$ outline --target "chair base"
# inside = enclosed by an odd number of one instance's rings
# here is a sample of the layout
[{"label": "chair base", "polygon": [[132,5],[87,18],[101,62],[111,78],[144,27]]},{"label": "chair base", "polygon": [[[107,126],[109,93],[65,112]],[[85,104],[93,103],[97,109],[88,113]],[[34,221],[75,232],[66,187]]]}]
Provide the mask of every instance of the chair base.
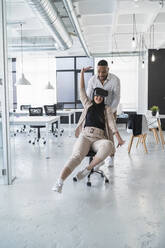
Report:
[{"label": "chair base", "polygon": [[[90,186],[92,185],[90,179],[92,174],[96,173],[99,174],[103,179],[104,177],[105,183],[109,183],[109,180],[106,176],[102,170],[96,170],[92,169],[89,173],[87,177],[87,186],[91,187]],[[74,177],[73,178],[74,183],[75,182],[79,181],[78,180],[76,176]]]}]

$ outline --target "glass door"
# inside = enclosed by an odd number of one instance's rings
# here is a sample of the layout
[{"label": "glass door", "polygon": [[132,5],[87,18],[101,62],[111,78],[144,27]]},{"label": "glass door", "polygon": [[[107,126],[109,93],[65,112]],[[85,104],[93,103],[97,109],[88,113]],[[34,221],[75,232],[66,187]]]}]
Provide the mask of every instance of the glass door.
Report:
[{"label": "glass door", "polygon": [[10,113],[9,108],[9,84],[8,77],[9,79],[8,72],[8,61],[7,48],[7,44],[6,39],[7,41],[6,22],[7,24],[6,17],[6,2],[5,0],[1,0],[0,3],[0,184],[11,184],[14,177],[11,164],[11,147],[10,142],[11,144],[10,133],[10,128],[9,123],[11,123],[9,117]]}]

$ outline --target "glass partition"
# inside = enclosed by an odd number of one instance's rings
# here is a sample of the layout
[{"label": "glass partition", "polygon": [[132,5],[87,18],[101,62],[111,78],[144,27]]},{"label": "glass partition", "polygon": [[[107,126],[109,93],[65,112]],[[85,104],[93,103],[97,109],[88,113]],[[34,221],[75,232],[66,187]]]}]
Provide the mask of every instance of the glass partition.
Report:
[{"label": "glass partition", "polygon": [[5,15],[5,1],[3,0],[1,1],[0,2],[0,184],[9,183],[11,182],[11,176],[10,178],[11,173],[10,166],[10,156],[9,141],[8,139],[9,135],[9,131],[8,124],[9,120],[7,110],[7,93],[8,91],[6,83],[7,81],[7,67],[6,44],[5,40],[6,42]]}]

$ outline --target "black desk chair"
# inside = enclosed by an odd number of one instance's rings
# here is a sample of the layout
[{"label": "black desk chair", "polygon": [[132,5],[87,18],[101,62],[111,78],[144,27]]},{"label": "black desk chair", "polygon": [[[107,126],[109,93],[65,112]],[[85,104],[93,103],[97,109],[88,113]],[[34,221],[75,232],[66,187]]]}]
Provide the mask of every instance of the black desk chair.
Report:
[{"label": "black desk chair", "polygon": [[64,108],[64,103],[60,102],[59,101],[56,105],[56,109],[63,110]]},{"label": "black desk chair", "polygon": [[[46,115],[51,116],[56,116],[56,104],[52,104],[54,105],[44,105],[44,110]],[[52,130],[53,136],[54,134],[57,138],[58,134],[58,123],[56,122],[54,123],[52,123]],[[61,129],[60,131],[60,135],[61,137],[64,131],[64,129]],[[56,123],[56,127],[54,130],[54,126]]]},{"label": "black desk chair", "polygon": [[[34,146],[37,140],[37,142],[39,142],[41,138],[40,129],[43,128],[47,127],[44,125],[30,125],[30,129],[31,128],[37,129],[37,138],[35,137],[33,141],[33,143],[30,139],[29,142],[30,144],[31,142]],[[29,116],[43,116],[43,111],[42,107],[30,107],[29,110]],[[46,144],[45,138],[42,138],[43,140],[43,144]]]},{"label": "black desk chair", "polygon": [[28,110],[31,106],[32,105],[20,105],[20,110]]},{"label": "black desk chair", "polygon": [[143,143],[144,148],[146,153],[148,153],[147,147],[146,144],[146,140],[148,128],[147,120],[145,115],[139,114],[134,113],[129,115],[128,125],[128,129],[131,129],[132,131],[132,133],[130,141],[128,147],[128,153],[130,153],[134,138],[137,137],[138,139],[136,146],[137,147],[139,143],[139,142]]},{"label": "black desk chair", "polygon": [[[101,175],[101,177],[105,179],[105,183],[109,183],[109,180],[106,176],[103,171],[98,169],[98,170],[94,168],[89,172],[89,174],[87,176],[87,181],[88,179],[87,184],[87,186],[91,187],[89,186],[91,186],[91,182],[90,179],[92,174],[96,173],[100,175]],[[89,157],[89,163],[93,160],[93,156],[94,157],[96,153],[92,150],[89,150],[88,155],[87,153],[86,157]],[[73,177],[73,181],[76,182],[77,182],[77,177]]]}]

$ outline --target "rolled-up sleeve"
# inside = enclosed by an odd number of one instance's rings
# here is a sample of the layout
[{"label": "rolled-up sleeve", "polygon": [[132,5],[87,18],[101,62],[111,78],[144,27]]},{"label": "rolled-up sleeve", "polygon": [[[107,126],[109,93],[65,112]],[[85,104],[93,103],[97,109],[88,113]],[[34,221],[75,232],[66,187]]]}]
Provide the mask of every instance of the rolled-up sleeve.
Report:
[{"label": "rolled-up sleeve", "polygon": [[118,131],[117,128],[116,123],[114,119],[113,113],[111,109],[111,107],[107,107],[106,110],[106,114],[109,128],[112,130],[113,134]]},{"label": "rolled-up sleeve", "polygon": [[90,103],[91,103],[91,102],[87,96],[85,89],[86,88],[80,88],[80,99],[82,104],[84,108]]},{"label": "rolled-up sleeve", "polygon": [[94,85],[93,77],[91,78],[90,78],[88,82],[88,86],[86,92],[86,93],[88,97],[88,98],[92,100],[93,99],[93,95]]}]

